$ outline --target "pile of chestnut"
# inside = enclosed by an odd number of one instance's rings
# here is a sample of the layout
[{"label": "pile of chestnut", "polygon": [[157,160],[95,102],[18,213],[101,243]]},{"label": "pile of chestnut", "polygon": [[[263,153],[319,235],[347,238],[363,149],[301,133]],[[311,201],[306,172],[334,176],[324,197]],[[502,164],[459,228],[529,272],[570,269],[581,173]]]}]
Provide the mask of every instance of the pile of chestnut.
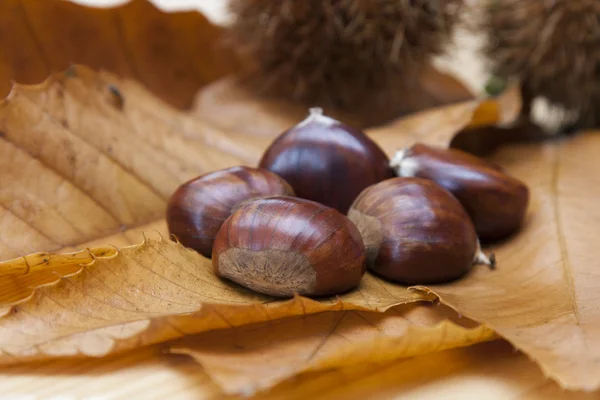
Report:
[{"label": "pile of chestnut", "polygon": [[431,284],[448,282],[464,276],[474,264],[483,263],[493,266],[496,260],[481,253],[480,240],[496,240],[504,238],[518,230],[523,220],[529,201],[529,191],[525,184],[504,172],[500,167],[458,150],[437,148],[418,143],[398,152],[390,161],[380,147],[362,132],[324,115],[321,109],[313,108],[307,118],[278,137],[265,152],[257,168],[239,166],[210,173],[182,184],[170,199],[167,211],[167,222],[170,233],[184,245],[210,258],[216,275],[228,279],[257,292],[279,297],[288,297],[298,294],[312,297],[340,294],[358,286],[367,268],[385,279],[403,284]]}]

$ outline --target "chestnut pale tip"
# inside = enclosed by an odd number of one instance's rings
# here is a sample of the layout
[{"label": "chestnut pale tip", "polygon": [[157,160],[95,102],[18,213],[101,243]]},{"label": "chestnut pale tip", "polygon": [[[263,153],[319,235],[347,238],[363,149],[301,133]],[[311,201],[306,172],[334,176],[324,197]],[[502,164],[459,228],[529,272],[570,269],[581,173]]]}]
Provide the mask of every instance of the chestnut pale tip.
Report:
[{"label": "chestnut pale tip", "polygon": [[407,158],[407,154],[410,148],[405,148],[396,152],[391,160],[389,165],[395,172],[397,176],[404,177],[415,177],[417,171],[419,166],[416,161],[412,158]]},{"label": "chestnut pale tip", "polygon": [[319,107],[313,107],[309,109],[309,115],[295,127],[298,128],[302,127],[314,122],[315,123],[320,124],[324,126],[329,127],[341,123],[337,120],[323,114],[323,109]]},{"label": "chestnut pale tip", "polygon": [[488,265],[490,269],[495,269],[496,265],[496,260],[495,255],[496,254],[492,253],[488,256],[483,253],[479,240],[477,242],[477,249],[474,257],[473,264],[481,264]]}]

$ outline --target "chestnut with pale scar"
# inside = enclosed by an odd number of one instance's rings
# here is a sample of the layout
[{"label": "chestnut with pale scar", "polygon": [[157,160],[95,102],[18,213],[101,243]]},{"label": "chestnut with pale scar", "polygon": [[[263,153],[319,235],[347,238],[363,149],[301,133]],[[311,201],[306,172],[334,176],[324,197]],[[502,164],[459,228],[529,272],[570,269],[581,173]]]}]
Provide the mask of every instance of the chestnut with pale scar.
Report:
[{"label": "chestnut with pale scar", "polygon": [[349,212],[349,219],[354,222],[361,233],[366,247],[368,269],[391,281],[409,285],[442,283],[458,279],[467,273],[475,263],[494,264],[494,259],[489,259],[481,251],[474,227],[463,207],[449,192],[430,180],[398,177],[387,180],[364,190],[355,201]]},{"label": "chestnut with pale scar", "polygon": [[276,196],[245,202],[227,219],[219,231],[214,244],[212,256],[213,269],[218,276],[228,279],[257,292],[278,297],[290,297],[296,294],[314,297],[341,294],[358,286],[366,270],[364,245],[359,231],[347,217],[334,209],[312,201],[286,196]]}]

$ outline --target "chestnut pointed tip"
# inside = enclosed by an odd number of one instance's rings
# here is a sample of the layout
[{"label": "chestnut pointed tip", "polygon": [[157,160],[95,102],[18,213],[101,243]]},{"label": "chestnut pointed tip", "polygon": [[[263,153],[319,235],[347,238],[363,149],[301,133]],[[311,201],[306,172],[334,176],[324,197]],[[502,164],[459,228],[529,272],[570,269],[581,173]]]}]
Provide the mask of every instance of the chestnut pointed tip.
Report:
[{"label": "chestnut pointed tip", "polygon": [[403,148],[404,149],[397,150],[393,157],[391,159],[388,165],[392,168],[396,168],[400,166],[402,162],[405,157],[407,149]]},{"label": "chestnut pointed tip", "polygon": [[313,107],[309,108],[309,115],[323,115],[323,109],[320,107]]},{"label": "chestnut pointed tip", "polygon": [[397,151],[390,161],[389,166],[393,169],[397,176],[402,177],[415,177],[417,172],[419,168],[417,161],[409,157],[409,152],[412,147],[407,147]]},{"label": "chestnut pointed tip", "polygon": [[325,115],[323,109],[320,107],[310,107],[309,110],[309,115],[305,119],[295,126],[296,129],[303,127],[311,123],[316,123],[328,127],[330,127],[336,124],[340,124],[340,121]]},{"label": "chestnut pointed tip", "polygon": [[487,255],[479,248],[474,258],[474,264],[482,264],[486,265],[492,270],[496,269],[496,258],[494,253],[490,253],[489,256]]},{"label": "chestnut pointed tip", "polygon": [[496,257],[494,253],[492,253],[489,255],[489,259],[491,263],[489,268],[493,270],[496,269]]}]

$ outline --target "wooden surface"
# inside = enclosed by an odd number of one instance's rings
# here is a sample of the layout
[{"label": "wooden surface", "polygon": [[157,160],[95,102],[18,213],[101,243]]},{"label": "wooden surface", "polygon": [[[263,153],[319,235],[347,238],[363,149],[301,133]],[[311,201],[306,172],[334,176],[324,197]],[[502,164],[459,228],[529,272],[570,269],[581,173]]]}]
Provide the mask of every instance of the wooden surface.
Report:
[{"label": "wooden surface", "polygon": [[[457,349],[387,364],[307,374],[278,386],[270,392],[259,394],[253,398],[264,400],[281,399],[364,399],[368,398],[389,399],[577,399],[600,398],[598,394],[565,392],[551,381],[547,380],[535,365],[506,342],[497,341],[461,349]],[[64,400],[81,399],[230,399],[238,397],[225,396],[195,362],[184,356],[164,354],[161,347],[156,346],[139,350],[116,357],[99,360],[55,361],[32,365],[14,366],[0,369],[0,398],[9,400],[42,399]]]}]

